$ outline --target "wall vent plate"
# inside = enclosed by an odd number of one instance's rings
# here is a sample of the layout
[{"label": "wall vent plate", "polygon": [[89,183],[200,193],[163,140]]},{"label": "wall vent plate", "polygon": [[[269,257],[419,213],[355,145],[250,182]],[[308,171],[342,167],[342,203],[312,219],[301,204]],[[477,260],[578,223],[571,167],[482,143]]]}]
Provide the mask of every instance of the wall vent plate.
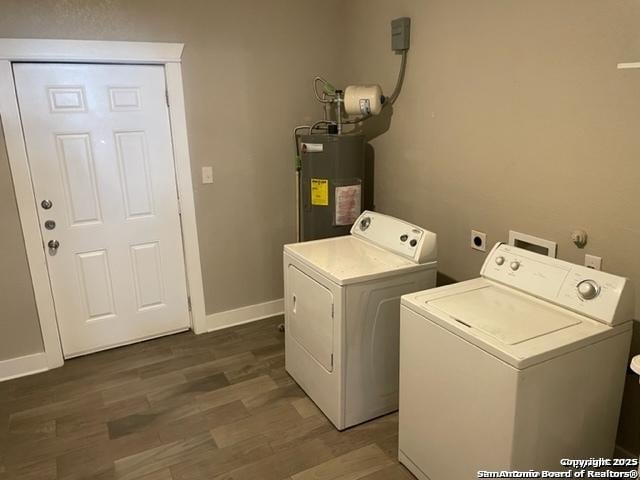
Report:
[{"label": "wall vent plate", "polygon": [[536,253],[554,258],[556,258],[557,252],[557,243],[549,240],[540,238],[532,235],[510,230],[508,244],[520,248]]}]

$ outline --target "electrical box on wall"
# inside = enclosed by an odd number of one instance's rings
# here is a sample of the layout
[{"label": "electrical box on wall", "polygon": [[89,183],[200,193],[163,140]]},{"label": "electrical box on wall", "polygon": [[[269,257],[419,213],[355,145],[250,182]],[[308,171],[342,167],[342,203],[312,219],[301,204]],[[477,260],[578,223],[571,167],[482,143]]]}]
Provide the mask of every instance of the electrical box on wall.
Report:
[{"label": "electrical box on wall", "polygon": [[410,39],[410,17],[402,17],[392,20],[391,25],[391,33],[392,50],[396,52],[401,52],[409,49]]}]

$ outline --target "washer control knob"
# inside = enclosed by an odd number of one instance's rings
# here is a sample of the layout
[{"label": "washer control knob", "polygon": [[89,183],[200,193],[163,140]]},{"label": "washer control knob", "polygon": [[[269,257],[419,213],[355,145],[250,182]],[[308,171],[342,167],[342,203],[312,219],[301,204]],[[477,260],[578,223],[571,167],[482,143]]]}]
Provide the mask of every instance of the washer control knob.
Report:
[{"label": "washer control knob", "polygon": [[577,286],[577,290],[580,297],[585,300],[589,300],[597,297],[600,292],[600,286],[593,280],[584,280],[579,282]]},{"label": "washer control knob", "polygon": [[514,271],[515,271],[519,269],[521,264],[520,263],[519,261],[512,261],[510,264],[510,268]]},{"label": "washer control knob", "polygon": [[403,242],[406,242],[408,239],[408,235],[406,234],[404,234],[400,236],[400,240]]},{"label": "washer control knob", "polygon": [[416,239],[412,239],[410,242],[410,246],[413,247],[415,247],[417,245],[417,241]]},{"label": "washer control knob", "polygon": [[500,266],[504,264],[505,260],[506,259],[502,256],[499,256],[495,258],[495,263]]}]

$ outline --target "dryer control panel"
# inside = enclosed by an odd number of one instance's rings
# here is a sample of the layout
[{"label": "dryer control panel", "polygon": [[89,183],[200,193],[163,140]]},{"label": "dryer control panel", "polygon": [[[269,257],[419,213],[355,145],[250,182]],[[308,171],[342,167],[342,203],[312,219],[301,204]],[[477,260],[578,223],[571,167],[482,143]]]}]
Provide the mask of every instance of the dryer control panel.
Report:
[{"label": "dryer control panel", "polygon": [[351,234],[368,241],[380,247],[410,259],[419,264],[437,260],[437,249],[436,234],[420,227],[390,216],[370,211],[364,211],[355,222],[351,229]]},{"label": "dryer control panel", "polygon": [[632,319],[634,311],[633,291],[629,279],[535,253],[509,245],[497,243],[486,259],[481,271],[482,276],[569,309],[610,325],[621,323]]}]

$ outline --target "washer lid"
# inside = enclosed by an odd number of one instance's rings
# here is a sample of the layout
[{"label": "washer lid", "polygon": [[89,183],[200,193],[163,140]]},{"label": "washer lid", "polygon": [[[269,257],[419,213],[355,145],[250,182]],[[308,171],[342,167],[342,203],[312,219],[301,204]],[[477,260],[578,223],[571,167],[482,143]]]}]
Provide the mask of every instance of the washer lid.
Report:
[{"label": "washer lid", "polygon": [[457,321],[482,332],[508,345],[513,345],[563,329],[581,323],[576,317],[567,315],[557,309],[539,302],[534,301],[525,297],[515,296],[502,289],[488,287],[465,292],[458,295],[441,298],[428,302],[432,306],[444,312]]},{"label": "washer lid", "polygon": [[404,257],[386,250],[349,234],[348,236],[285,245],[284,251],[326,276],[339,285],[357,282],[392,274],[407,269],[434,268],[435,262],[420,265]]},{"label": "washer lid", "polygon": [[402,307],[407,308],[483,350],[518,369],[524,369],[615,335],[629,334],[633,322],[610,326],[517,290],[483,278],[478,278],[450,285],[405,295],[401,299]]}]

